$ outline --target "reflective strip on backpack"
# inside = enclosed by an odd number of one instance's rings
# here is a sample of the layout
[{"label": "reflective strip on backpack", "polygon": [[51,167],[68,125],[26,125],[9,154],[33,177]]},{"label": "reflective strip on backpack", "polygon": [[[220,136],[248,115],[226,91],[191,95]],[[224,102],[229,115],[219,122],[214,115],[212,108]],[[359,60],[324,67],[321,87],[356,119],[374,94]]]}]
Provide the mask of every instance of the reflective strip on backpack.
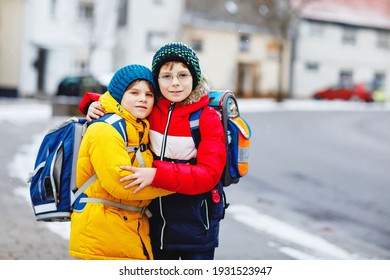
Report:
[{"label": "reflective strip on backpack", "polygon": [[27,183],[31,183],[32,178],[34,177],[39,170],[45,166],[46,162],[46,161],[42,162],[32,171],[34,172],[30,172],[27,179]]},{"label": "reflective strip on backpack", "polygon": [[57,204],[54,202],[50,203],[46,203],[41,205],[35,205],[34,208],[34,212],[37,214],[47,212],[56,211],[57,209]]},{"label": "reflective strip on backpack", "polygon": [[126,130],[125,129],[120,121],[122,120],[124,121],[122,117],[116,114],[112,114],[103,121],[109,124],[114,126],[115,123],[118,123],[118,125],[121,131],[121,134],[124,139],[125,143],[127,143],[128,142]]},{"label": "reflective strip on backpack", "polygon": [[122,117],[120,117],[120,116],[116,114],[112,114],[112,115],[105,119],[104,121],[107,122],[107,123],[112,125],[114,123],[122,119]]},{"label": "reflective strip on backpack", "polygon": [[198,128],[199,126],[199,119],[194,119],[196,120],[191,120],[190,123],[190,127],[193,128]]}]

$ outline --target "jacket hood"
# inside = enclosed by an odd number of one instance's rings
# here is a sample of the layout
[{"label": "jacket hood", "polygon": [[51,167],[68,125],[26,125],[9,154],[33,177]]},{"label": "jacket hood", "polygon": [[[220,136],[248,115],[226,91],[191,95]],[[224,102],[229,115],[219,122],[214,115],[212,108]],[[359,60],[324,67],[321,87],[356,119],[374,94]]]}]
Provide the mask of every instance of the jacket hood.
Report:
[{"label": "jacket hood", "polygon": [[[106,91],[99,99],[100,102],[106,113],[114,113],[118,115],[124,119],[127,122],[131,123],[135,130],[143,132],[143,136],[141,141],[142,143],[146,141],[147,143],[147,137],[149,137],[149,129],[150,125],[148,120],[147,119],[143,119],[141,120],[135,117],[113,98],[110,92]],[[126,129],[129,130],[130,128]]]},{"label": "jacket hood", "polygon": [[113,97],[110,92],[106,91],[99,99],[100,102],[106,113],[114,113],[120,116],[126,120],[131,121],[133,120],[136,121],[136,118],[129,112],[119,103]]},{"label": "jacket hood", "polygon": [[202,75],[199,82],[197,86],[186,99],[181,102],[183,106],[184,105],[191,104],[195,102],[197,102],[204,96],[209,94],[210,88],[209,83],[204,75]]}]

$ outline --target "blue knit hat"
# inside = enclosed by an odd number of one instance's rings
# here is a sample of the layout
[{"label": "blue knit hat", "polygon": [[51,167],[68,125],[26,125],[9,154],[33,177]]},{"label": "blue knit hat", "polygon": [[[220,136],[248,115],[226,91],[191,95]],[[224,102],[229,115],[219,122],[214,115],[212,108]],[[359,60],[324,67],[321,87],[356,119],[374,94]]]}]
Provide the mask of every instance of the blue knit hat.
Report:
[{"label": "blue knit hat", "polygon": [[179,42],[172,42],[174,43],[169,43],[161,47],[155,54],[153,58],[152,65],[152,71],[156,80],[159,74],[160,69],[165,63],[173,61],[181,62],[186,65],[190,72],[193,78],[193,90],[197,86],[200,80],[201,76],[201,71],[198,58],[194,50],[189,47],[183,43]]},{"label": "blue knit hat", "polygon": [[119,103],[121,102],[124,93],[128,87],[131,83],[137,80],[144,80],[149,82],[152,84],[154,92],[156,92],[156,85],[153,76],[152,72],[147,67],[140,65],[136,64],[132,64],[124,67],[118,70],[114,75],[108,85],[108,90],[113,98]]}]

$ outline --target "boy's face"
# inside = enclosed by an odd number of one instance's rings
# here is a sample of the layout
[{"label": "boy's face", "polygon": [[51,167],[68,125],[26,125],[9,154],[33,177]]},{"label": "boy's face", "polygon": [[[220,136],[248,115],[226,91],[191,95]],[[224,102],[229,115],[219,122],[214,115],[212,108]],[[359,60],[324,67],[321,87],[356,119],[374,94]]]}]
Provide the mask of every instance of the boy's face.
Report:
[{"label": "boy's face", "polygon": [[180,102],[184,100],[189,96],[192,91],[193,79],[189,70],[183,63],[179,62],[168,62],[161,67],[158,78],[158,82],[160,90],[163,96],[167,99],[172,102]]},{"label": "boy's face", "polygon": [[144,119],[151,113],[154,103],[154,94],[153,89],[149,82],[142,80],[133,83],[127,88],[123,96],[121,101],[121,105],[136,118]]}]

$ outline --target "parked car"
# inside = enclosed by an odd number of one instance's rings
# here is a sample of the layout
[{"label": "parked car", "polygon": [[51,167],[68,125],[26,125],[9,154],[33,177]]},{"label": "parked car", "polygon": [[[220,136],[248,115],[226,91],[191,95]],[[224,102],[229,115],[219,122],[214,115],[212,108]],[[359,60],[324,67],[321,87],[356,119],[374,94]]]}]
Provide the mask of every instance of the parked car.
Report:
[{"label": "parked car", "polygon": [[95,77],[90,75],[81,75],[77,76],[67,76],[59,83],[58,88],[56,95],[59,96],[74,96],[78,97],[83,96],[86,91],[89,91],[99,93],[103,93],[107,90],[107,86],[101,82]]},{"label": "parked car", "polygon": [[313,96],[314,99],[323,99],[332,100],[336,99],[345,100],[355,100],[369,102],[373,102],[373,97],[372,95],[373,91],[372,87],[368,84],[360,83],[352,84],[338,85],[334,86],[315,92]]}]

